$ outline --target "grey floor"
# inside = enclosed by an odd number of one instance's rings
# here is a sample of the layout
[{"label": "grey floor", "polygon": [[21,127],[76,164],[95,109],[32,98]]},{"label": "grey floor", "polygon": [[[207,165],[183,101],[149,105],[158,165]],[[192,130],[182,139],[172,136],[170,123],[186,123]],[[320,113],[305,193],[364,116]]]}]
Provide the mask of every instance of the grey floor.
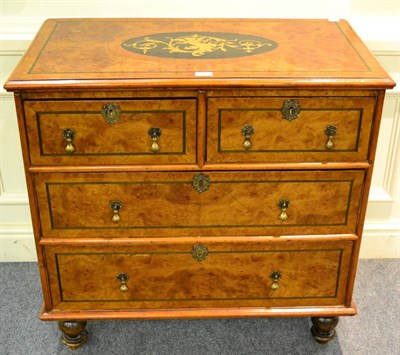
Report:
[{"label": "grey floor", "polygon": [[62,345],[59,340],[60,335],[55,322],[40,322],[38,316],[42,301],[36,263],[0,263],[0,355],[69,354],[117,355],[126,354],[166,354],[170,355],[181,354],[187,355],[204,354],[341,354],[357,355],[400,354],[400,259],[377,259],[375,260],[361,260],[356,284],[355,297],[359,314],[355,317],[341,317],[337,330],[337,337],[326,345],[318,345],[309,334],[310,322],[309,318],[226,319],[204,320],[128,321],[97,321],[88,323],[89,339],[88,344],[73,352]]}]

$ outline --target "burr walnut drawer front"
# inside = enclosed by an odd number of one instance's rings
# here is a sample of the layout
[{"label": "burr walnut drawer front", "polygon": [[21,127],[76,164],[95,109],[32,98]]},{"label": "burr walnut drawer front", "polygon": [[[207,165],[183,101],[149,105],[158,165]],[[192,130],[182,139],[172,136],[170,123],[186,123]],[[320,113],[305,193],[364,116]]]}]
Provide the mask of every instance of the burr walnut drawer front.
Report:
[{"label": "burr walnut drawer front", "polygon": [[367,159],[369,139],[375,104],[375,97],[299,97],[295,98],[279,97],[267,98],[257,97],[237,98],[208,98],[207,144],[207,162],[211,164],[228,162],[233,163],[294,162],[340,162],[363,161]]},{"label": "burr walnut drawer front", "polygon": [[143,100],[81,100],[47,101],[27,101],[24,106],[25,110],[31,161],[32,165],[80,165],[125,164],[141,164],[196,163],[196,117],[197,103],[195,99],[145,99]]},{"label": "burr walnut drawer front", "polygon": [[152,242],[114,247],[64,246],[46,246],[46,255],[53,308],[62,310],[103,309],[127,309],[203,307],[251,307],[343,305],[353,242],[348,240],[315,243],[311,242],[261,242],[257,241],[237,242],[233,240],[221,242],[202,238],[194,238],[189,241],[173,244]]},{"label": "burr walnut drawer front", "polygon": [[305,171],[253,172],[174,172],[90,173],[48,173],[36,174],[35,178],[42,233],[44,237],[144,237],[222,235],[274,235],[355,233],[364,175],[364,171]]}]

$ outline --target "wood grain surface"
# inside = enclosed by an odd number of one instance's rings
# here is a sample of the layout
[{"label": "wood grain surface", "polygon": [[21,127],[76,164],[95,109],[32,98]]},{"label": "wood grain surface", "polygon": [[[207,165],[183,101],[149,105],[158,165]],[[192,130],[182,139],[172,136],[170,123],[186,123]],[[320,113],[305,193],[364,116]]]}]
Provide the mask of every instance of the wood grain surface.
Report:
[{"label": "wood grain surface", "polygon": [[[141,164],[196,163],[196,115],[197,105],[196,100],[186,99],[175,100],[154,98],[149,100],[109,100],[57,101],[29,101],[25,103],[26,120],[31,156],[31,164],[36,165],[62,165]],[[102,113],[102,107],[110,102],[119,105],[121,112],[118,122],[111,124],[104,119]],[[154,127],[161,128],[161,135],[158,140],[160,151],[156,153],[151,152],[152,139],[148,136],[148,130]],[[65,149],[67,143],[63,137],[63,130],[69,127],[75,131],[75,137],[72,142],[75,150],[72,154],[68,154]]]},{"label": "wood grain surface", "polygon": [[[314,162],[363,161],[367,160],[369,137],[375,106],[375,98],[355,97],[348,98],[340,97],[319,98],[315,97],[297,97],[257,98],[252,97],[230,98],[209,98],[208,103],[208,120],[207,163],[216,163],[293,162]],[[300,116],[290,121],[284,119],[281,111],[285,100],[295,99],[300,105]],[[252,146],[248,151],[242,146],[244,139],[241,128],[250,123],[254,130],[254,134],[250,139]],[[324,131],[328,125],[333,125],[338,129],[333,139],[334,146],[330,151],[325,147],[328,138]]]},{"label": "wood grain surface", "polygon": [[[74,174],[37,174],[36,181],[38,201],[41,219],[43,237],[64,237],[68,238],[89,236],[96,237],[136,237],[145,236],[154,237],[198,235],[281,235],[339,233],[355,233],[356,223],[364,174],[363,171],[324,171],[294,172],[206,172],[211,182],[209,190],[202,193],[195,191],[192,185],[193,173],[182,173],[174,172],[166,173]],[[109,207],[111,200],[119,200],[124,205],[119,214],[121,218],[120,223],[112,223],[113,212]],[[281,212],[278,204],[283,198],[291,201],[287,211],[289,218],[283,222],[278,218]]]},{"label": "wood grain surface", "polygon": [[[189,87],[243,86],[298,87],[376,87],[387,88],[395,85],[377,62],[346,21],[263,19],[54,19],[45,22],[25,57],[6,84],[6,89],[26,91],[39,88],[49,90],[92,87],[112,89],[134,87]],[[177,50],[171,43],[164,44],[166,52],[172,49],[170,57],[159,57],[151,55],[151,47],[141,53],[128,51],[123,45],[127,40],[140,37],[145,38],[157,34],[169,34],[172,39],[181,37],[183,33],[196,36],[206,35],[216,39],[219,45],[212,47],[213,39],[207,42],[208,46],[194,42],[190,48],[200,49],[207,52],[217,51],[220,55],[208,60],[196,55],[183,59],[173,57]],[[239,37],[259,37],[276,42],[278,47],[270,51],[229,59],[229,43],[224,42],[221,47],[219,38],[221,33],[230,33]]]},{"label": "wood grain surface", "polygon": [[[308,242],[295,244],[288,242],[279,244],[256,242],[237,243],[232,239],[229,243],[211,242],[204,243],[198,238],[178,244],[160,244],[154,243],[117,247],[95,247],[53,246],[46,247],[46,259],[49,264],[51,289],[54,307],[61,310],[74,309],[168,308],[199,307],[295,306],[342,305],[346,290],[346,281],[352,246],[352,241],[314,243]],[[193,245],[206,245],[209,253],[205,260],[197,261],[192,256]],[[115,276],[124,272],[129,276],[126,284],[128,289],[125,293],[120,290],[120,283]],[[276,270],[280,272],[279,288],[275,290],[271,289],[272,281],[269,275]]]}]

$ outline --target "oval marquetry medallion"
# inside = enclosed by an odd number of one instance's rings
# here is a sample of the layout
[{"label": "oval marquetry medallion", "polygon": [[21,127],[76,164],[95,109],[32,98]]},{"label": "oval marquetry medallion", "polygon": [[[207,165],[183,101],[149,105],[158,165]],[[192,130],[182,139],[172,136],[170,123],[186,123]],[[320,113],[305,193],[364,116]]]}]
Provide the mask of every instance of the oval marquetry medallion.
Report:
[{"label": "oval marquetry medallion", "polygon": [[214,32],[176,32],[174,33],[152,34],[126,40],[122,43],[122,47],[127,50],[144,55],[181,59],[213,59],[243,57],[262,53],[274,50],[278,45],[276,42],[262,37],[232,33]]}]

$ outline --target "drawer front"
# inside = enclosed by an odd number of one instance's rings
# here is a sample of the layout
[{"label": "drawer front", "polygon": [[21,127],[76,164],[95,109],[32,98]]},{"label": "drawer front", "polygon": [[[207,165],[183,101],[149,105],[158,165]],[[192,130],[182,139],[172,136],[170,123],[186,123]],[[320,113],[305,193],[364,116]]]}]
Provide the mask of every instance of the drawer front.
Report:
[{"label": "drawer front", "polygon": [[[364,173],[363,171],[311,171],[304,172],[282,171],[278,172],[211,172],[203,174],[174,172],[164,173],[151,172],[87,174],[80,173],[36,174],[35,179],[43,237],[142,237],[221,235],[291,235],[296,234],[355,233]],[[203,192],[195,191],[201,187],[209,189]]]},{"label": "drawer front", "polygon": [[343,305],[344,301],[353,241],[313,243],[273,242],[217,242],[195,238],[180,244],[154,243],[108,247],[46,246],[46,261],[48,266],[51,294],[54,308],[62,310],[99,309],[141,309],[199,307],[275,307],[333,305]]},{"label": "drawer front", "polygon": [[[292,99],[283,97],[272,98],[212,98],[208,99],[207,144],[207,163],[257,163],[280,162],[340,162],[363,161],[367,159],[369,139],[375,104],[375,97],[340,97],[318,98],[299,97],[294,99],[301,107],[297,118],[295,104],[287,103],[292,106],[283,110],[288,119],[284,119],[282,110],[286,102]],[[248,138],[243,129],[250,126],[247,130]]]},{"label": "drawer front", "polygon": [[25,109],[30,155],[32,165],[80,165],[123,164],[149,164],[196,163],[196,115],[197,105],[195,99],[155,99],[153,100],[112,100],[112,104],[119,107],[106,106],[111,103],[105,100],[57,101],[25,101]]}]

